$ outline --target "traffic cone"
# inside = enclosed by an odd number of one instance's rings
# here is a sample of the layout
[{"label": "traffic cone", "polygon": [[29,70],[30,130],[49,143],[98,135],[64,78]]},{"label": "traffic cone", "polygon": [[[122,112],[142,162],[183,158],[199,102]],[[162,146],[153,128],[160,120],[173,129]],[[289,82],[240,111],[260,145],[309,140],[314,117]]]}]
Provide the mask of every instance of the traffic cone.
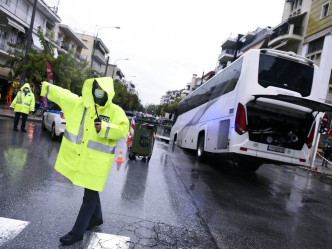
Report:
[{"label": "traffic cone", "polygon": [[120,151],[119,155],[116,160],[116,162],[121,163],[123,163],[124,162],[122,158],[122,151]]}]

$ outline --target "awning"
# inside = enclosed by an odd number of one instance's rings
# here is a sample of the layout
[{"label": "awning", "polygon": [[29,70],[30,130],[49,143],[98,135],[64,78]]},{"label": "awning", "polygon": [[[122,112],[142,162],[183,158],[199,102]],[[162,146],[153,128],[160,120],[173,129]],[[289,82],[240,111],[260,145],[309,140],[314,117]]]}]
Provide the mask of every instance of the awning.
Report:
[{"label": "awning", "polygon": [[287,95],[277,94],[279,95],[254,95],[255,99],[255,100],[259,98],[266,98],[273,99],[277,100],[294,104],[308,108],[314,111],[323,112],[332,112],[332,106],[327,104],[311,100],[303,98],[296,97]]},{"label": "awning", "polygon": [[18,30],[23,33],[25,33],[25,31],[24,27],[15,21],[8,17],[7,16],[8,24]]},{"label": "awning", "polygon": [[42,50],[43,48],[42,44],[40,42],[39,38],[36,34],[32,33],[33,44],[39,49]]}]

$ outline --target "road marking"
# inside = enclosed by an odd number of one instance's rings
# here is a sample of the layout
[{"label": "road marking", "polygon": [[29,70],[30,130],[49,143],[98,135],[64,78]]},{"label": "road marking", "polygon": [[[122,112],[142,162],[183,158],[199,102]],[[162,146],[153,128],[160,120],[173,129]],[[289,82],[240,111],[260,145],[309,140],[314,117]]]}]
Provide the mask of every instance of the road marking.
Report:
[{"label": "road marking", "polygon": [[87,249],[127,249],[129,248],[129,244],[130,238],[128,237],[115,235],[102,233],[93,233],[88,247]]},{"label": "road marking", "polygon": [[0,246],[7,242],[8,241],[13,239],[30,223],[28,222],[19,220],[11,219],[0,217]]}]

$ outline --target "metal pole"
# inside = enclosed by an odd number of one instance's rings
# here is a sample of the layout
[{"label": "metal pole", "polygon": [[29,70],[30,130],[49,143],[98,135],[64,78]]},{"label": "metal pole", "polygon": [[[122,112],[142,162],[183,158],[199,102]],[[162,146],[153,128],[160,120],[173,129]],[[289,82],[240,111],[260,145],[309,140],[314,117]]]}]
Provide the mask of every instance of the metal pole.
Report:
[{"label": "metal pole", "polygon": [[[97,35],[95,39],[94,37],[93,47],[93,51],[91,57],[91,62],[90,67],[92,67],[94,58],[95,49],[97,41],[96,42],[97,38]],[[98,33],[97,34],[98,36]]]},{"label": "metal pole", "polygon": [[317,129],[317,131],[315,140],[313,150],[312,158],[310,166],[311,169],[316,168],[314,167],[314,163],[316,156],[317,149],[317,145],[320,135],[319,130],[322,119],[322,117],[320,117]]},{"label": "metal pole", "polygon": [[112,78],[114,81],[114,71],[115,71],[117,67],[118,66],[114,65],[112,73]]},{"label": "metal pole", "polygon": [[24,66],[21,73],[20,80],[20,86],[23,86],[25,82],[26,74],[26,69],[25,67],[28,61],[28,54],[30,50],[31,46],[32,35],[34,22],[36,9],[37,3],[38,0],[35,0],[34,2],[32,14],[29,31],[28,32],[27,36],[26,49],[24,58],[23,62],[23,66]]},{"label": "metal pole", "polygon": [[107,60],[107,62],[105,72],[105,76],[106,78],[107,74],[109,59],[110,57],[108,55]]}]

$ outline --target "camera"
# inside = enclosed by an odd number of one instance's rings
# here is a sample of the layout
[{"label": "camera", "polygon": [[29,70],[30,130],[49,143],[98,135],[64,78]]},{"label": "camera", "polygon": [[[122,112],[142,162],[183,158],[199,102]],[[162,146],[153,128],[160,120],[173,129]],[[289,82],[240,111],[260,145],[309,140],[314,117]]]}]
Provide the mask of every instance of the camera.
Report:
[{"label": "camera", "polygon": [[96,122],[101,122],[100,118],[97,118],[93,121]]}]

